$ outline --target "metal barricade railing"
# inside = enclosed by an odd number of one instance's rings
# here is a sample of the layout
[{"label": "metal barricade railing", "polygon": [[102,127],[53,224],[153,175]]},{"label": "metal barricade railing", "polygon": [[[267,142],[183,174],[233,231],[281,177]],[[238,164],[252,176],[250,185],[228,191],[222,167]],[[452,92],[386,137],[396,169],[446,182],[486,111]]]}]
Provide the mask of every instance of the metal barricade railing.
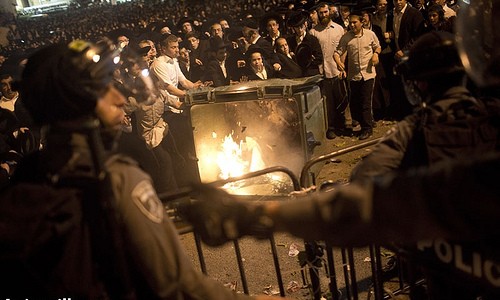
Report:
[{"label": "metal barricade railing", "polygon": [[[284,167],[276,166],[245,174],[238,177],[234,177],[209,183],[209,185],[216,187],[221,187],[228,183],[244,180],[261,176],[272,173],[278,172],[285,173],[291,179],[294,191],[300,191],[300,186],[299,181],[292,171]],[[276,244],[273,234],[269,239],[276,276],[279,288],[280,296],[285,297],[285,288],[283,282]],[[192,226],[186,224],[177,230],[182,234],[193,232],[195,240],[196,248],[201,269],[204,274],[207,274],[207,269],[200,238],[199,235],[194,232]],[[249,294],[249,289],[239,243],[239,240],[234,240],[233,243],[242,286],[244,294]],[[189,195],[194,191],[190,188],[184,188],[174,193],[168,193],[160,194],[159,197],[164,204],[183,198],[189,197]]]},{"label": "metal barricade railing", "polygon": [[[275,172],[285,173],[291,179],[295,192],[316,184],[315,173],[309,171],[316,164],[377,144],[382,138],[377,138],[335,151],[325,155],[314,158],[306,162],[301,173],[299,181],[291,170],[283,167],[273,167],[250,173],[241,176],[213,182],[209,184],[218,187],[229,183],[252,178]],[[315,241],[304,241],[305,249],[308,262],[309,273],[312,295],[315,300],[319,300],[323,295],[321,289],[321,281],[319,277],[318,269],[322,267],[323,260],[317,253],[324,251],[326,255],[326,273],[329,278],[328,287],[332,300],[339,300],[342,296],[339,291],[338,277],[335,270],[334,247],[327,242],[324,245]],[[373,292],[369,291],[368,298],[373,295],[375,300],[384,300],[407,290],[408,286],[401,286],[389,295],[384,291],[382,273],[382,257],[379,246],[368,246],[372,278]],[[356,274],[354,248],[340,248],[343,274],[345,285],[345,296],[341,299],[358,300],[358,284]],[[285,297],[285,291],[276,244],[273,236],[269,239],[280,295]],[[244,294],[249,294],[249,290],[245,272],[244,262],[241,254],[239,241],[235,240],[233,244],[243,290]],[[193,231],[191,226],[187,225],[179,229],[180,234],[193,232],[199,261],[202,272],[207,274],[207,269],[200,238]],[[158,196],[164,203],[184,197],[188,197],[193,190],[186,188],[174,194],[163,194]],[[306,276],[304,270],[301,270],[304,286],[306,283]]]},{"label": "metal barricade railing", "polygon": [[[397,288],[390,290],[384,288],[384,280],[382,262],[381,246],[371,244],[368,248],[369,252],[372,284],[372,288],[368,292],[367,300],[371,300],[371,295],[377,300],[393,299],[398,295],[408,293],[417,286],[423,284],[423,279],[417,277],[413,274],[406,274],[407,278],[404,277],[402,266],[406,265],[402,261],[396,250],[394,250],[394,256],[397,261],[396,267],[398,284]],[[316,164],[377,144],[383,138],[377,138],[332,152],[328,154],[315,158],[307,162],[304,166],[301,173],[300,182],[302,188],[307,188],[311,185],[316,185],[315,173],[309,171]],[[343,267],[343,273],[345,285],[345,299],[358,300],[358,284],[356,274],[355,261],[353,252],[353,248],[340,248]],[[325,250],[327,258],[327,265],[330,282],[329,283],[329,291],[333,300],[340,299],[341,296],[338,291],[337,277],[335,273],[335,264],[333,252],[334,247],[327,242],[325,246]],[[313,286],[314,290],[319,291],[320,287]],[[311,280],[312,283],[319,282],[318,280]],[[315,293],[315,300],[319,299]],[[407,273],[413,273],[410,269]]]},{"label": "metal barricade railing", "polygon": [[[320,156],[307,161],[301,171],[300,182],[302,188],[308,188],[309,186],[316,185],[316,181],[315,174],[309,170],[317,164],[337,157],[346,154],[377,144],[382,138],[373,139]],[[353,248],[341,248],[342,261],[347,300],[348,299],[358,300],[358,288],[357,284],[355,263],[354,259]],[[329,283],[329,290],[333,300],[340,299],[337,281],[337,277],[335,273],[335,265],[333,253],[333,246],[327,243],[325,248],[327,259],[327,265],[330,282]],[[381,269],[381,264],[375,265],[381,261],[375,258],[376,254],[373,250],[373,255],[370,251],[371,261],[371,267],[374,280],[374,290],[375,300],[383,300],[382,285],[379,274],[377,275]],[[311,278],[311,282],[313,286],[315,300],[319,300],[321,296],[321,286],[314,286],[320,283],[319,279]],[[310,260],[316,260],[312,256]],[[380,258],[380,253],[377,258]]]}]

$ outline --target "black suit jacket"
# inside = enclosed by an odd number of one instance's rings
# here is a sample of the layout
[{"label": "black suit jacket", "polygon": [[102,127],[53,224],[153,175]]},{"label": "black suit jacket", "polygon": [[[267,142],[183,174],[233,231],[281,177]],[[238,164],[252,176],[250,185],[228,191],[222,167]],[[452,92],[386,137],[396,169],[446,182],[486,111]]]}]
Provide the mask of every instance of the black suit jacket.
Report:
[{"label": "black suit jacket", "polygon": [[205,80],[208,80],[213,82],[213,86],[216,87],[228,85],[230,84],[230,79],[227,60],[226,61],[226,71],[227,77],[225,77],[218,61],[218,60],[214,59],[210,61],[209,62],[206,68],[206,71],[207,69]]},{"label": "black suit jacket", "polygon": [[275,63],[279,63],[279,60],[275,54],[272,44],[269,41],[262,37],[260,37],[255,43],[255,44],[250,45],[249,48],[257,47],[265,51],[264,56],[265,59],[272,65]]},{"label": "black suit jacket", "polygon": [[386,44],[385,39],[383,33],[383,32],[380,26],[372,24],[370,31],[371,30],[374,32],[378,39],[382,50],[386,48],[387,46],[387,42]]},{"label": "black suit jacket", "polygon": [[405,51],[409,49],[418,37],[425,32],[425,24],[424,19],[420,11],[415,8],[408,5],[402,17],[401,22],[398,39],[397,40],[397,49]]},{"label": "black suit jacket", "polygon": [[[306,33],[302,41],[303,44],[307,44],[311,48],[312,56],[310,59],[310,63],[306,66],[302,67],[302,76],[306,77],[315,75],[320,74],[319,66],[323,63],[323,56],[321,48],[319,41],[316,37]],[[297,46],[298,48],[297,42],[295,36],[291,36],[287,38],[287,42],[292,53],[297,54]]]},{"label": "black suit jacket", "polygon": [[187,67],[185,64],[181,63],[179,63],[179,66],[182,72],[186,78],[193,82],[194,82],[201,79],[202,78],[197,78],[195,81],[194,74],[193,66],[191,63],[190,68],[188,72]]},{"label": "black suit jacket", "polygon": [[278,74],[276,74],[278,78],[298,78],[302,76],[302,70],[301,68],[293,58],[289,58],[289,57],[281,53],[276,53],[280,62],[281,68],[282,69],[276,73]]},{"label": "black suit jacket", "polygon": [[267,41],[265,38],[261,37],[255,42],[256,43],[249,46],[250,47],[258,47],[266,51],[266,54],[269,58],[272,52],[273,54],[273,48],[271,42]]},{"label": "black suit jacket", "polygon": [[[247,76],[248,80],[264,80],[259,77],[256,74],[248,62],[246,66],[244,69],[244,75]],[[274,70],[268,63],[264,63],[264,67],[267,73],[267,79],[274,78],[278,77],[277,76],[276,72]]]}]

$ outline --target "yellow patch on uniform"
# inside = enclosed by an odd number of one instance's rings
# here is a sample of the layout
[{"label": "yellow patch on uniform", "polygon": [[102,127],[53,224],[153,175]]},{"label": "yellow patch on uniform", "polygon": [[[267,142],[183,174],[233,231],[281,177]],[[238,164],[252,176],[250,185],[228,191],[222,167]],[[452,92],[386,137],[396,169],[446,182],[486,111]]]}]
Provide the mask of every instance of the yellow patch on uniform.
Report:
[{"label": "yellow patch on uniform", "polygon": [[147,180],[143,180],[137,184],[134,188],[132,192],[132,198],[134,202],[138,207],[141,212],[152,221],[156,223],[161,223],[163,219],[163,213],[164,209],[163,206],[150,182]]}]

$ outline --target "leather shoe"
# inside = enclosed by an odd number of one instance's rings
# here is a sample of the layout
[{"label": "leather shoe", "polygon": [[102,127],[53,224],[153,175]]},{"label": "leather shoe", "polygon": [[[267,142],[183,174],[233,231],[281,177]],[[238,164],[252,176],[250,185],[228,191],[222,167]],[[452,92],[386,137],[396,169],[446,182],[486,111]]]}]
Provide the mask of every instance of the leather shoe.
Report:
[{"label": "leather shoe", "polygon": [[345,128],[341,129],[334,129],[334,133],[338,136],[352,137],[353,135],[353,131],[350,129]]},{"label": "leather shoe", "polygon": [[333,129],[328,129],[326,133],[327,140],[328,139],[335,139],[336,137],[336,135]]},{"label": "leather shoe", "polygon": [[360,139],[358,140],[363,140],[367,139],[373,135],[371,134],[373,134],[371,130],[365,130],[360,133],[358,138]]}]

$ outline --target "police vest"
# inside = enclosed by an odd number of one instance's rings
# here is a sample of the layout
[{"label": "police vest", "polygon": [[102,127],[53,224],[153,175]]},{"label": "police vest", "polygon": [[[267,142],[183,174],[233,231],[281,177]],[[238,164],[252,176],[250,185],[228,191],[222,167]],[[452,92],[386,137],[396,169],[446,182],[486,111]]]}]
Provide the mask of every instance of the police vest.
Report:
[{"label": "police vest", "polygon": [[[443,100],[424,108],[420,112],[420,117],[414,139],[410,145],[414,147],[408,151],[403,161],[406,168],[432,164],[447,159],[465,160],[474,157],[480,157],[489,152],[498,151],[498,146],[500,122],[500,101],[496,99],[487,99],[477,100],[473,98]],[[460,241],[438,240],[419,242],[415,247],[405,248],[405,252],[416,265],[424,270],[432,299],[475,299],[480,296],[484,299],[500,299],[500,245],[496,240]],[[414,159],[417,155],[421,159]]]}]

